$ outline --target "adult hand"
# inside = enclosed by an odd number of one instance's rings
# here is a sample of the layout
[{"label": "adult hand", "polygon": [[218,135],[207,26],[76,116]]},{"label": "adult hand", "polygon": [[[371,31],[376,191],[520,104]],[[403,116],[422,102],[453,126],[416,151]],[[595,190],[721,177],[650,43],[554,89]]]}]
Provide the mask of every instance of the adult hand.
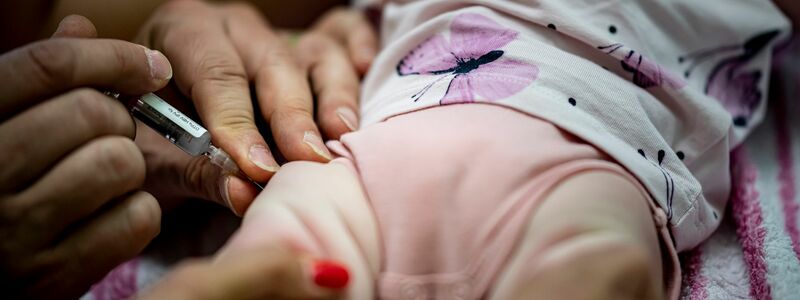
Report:
[{"label": "adult hand", "polygon": [[365,74],[375,57],[378,45],[377,33],[361,11],[345,8],[338,8],[330,11],[321,17],[310,30],[304,33],[294,45],[294,52],[300,65],[308,75],[317,103],[318,113],[316,117],[325,136],[330,139],[338,139],[342,134],[358,129],[358,108],[359,78]]},{"label": "adult hand", "polygon": [[[200,1],[185,0],[170,2],[161,7],[146,24],[137,39],[150,47],[163,51],[175,67],[175,81],[181,93],[191,98],[200,117],[211,133],[214,143],[229,153],[247,176],[259,182],[266,182],[279,167],[266,142],[256,128],[256,119],[266,119],[281,156],[289,160],[328,161],[331,156],[324,144],[314,117],[314,100],[308,78],[310,69],[321,65],[315,73],[314,88],[317,93],[317,115],[326,138],[334,138],[357,127],[357,104],[358,77],[353,76],[352,66],[347,58],[326,65],[309,59],[299,61],[284,39],[271,28],[255,9],[243,4],[210,4]],[[199,162],[190,170],[171,171],[189,180],[182,180],[198,189],[217,191],[222,194],[221,198],[238,213],[242,213],[256,194],[247,182],[233,176],[216,176]],[[260,114],[255,114],[249,84],[253,84]],[[345,66],[339,73],[330,67]]]},{"label": "adult hand", "polygon": [[325,147],[313,118],[313,100],[305,73],[296,63],[284,42],[252,7],[240,3],[212,5],[201,1],[184,0],[170,2],[160,7],[143,28],[138,40],[155,49],[161,50],[173,63],[176,83],[182,93],[192,99],[201,118],[211,133],[215,144],[230,154],[245,174],[257,181],[266,182],[279,168],[264,139],[257,130],[249,86],[250,81],[254,84],[261,116],[268,122],[278,148],[287,160],[301,160],[328,161],[331,155]]},{"label": "adult hand", "polygon": [[287,249],[275,247],[266,249],[262,248],[252,251],[240,253],[234,256],[220,256],[213,260],[205,259],[183,262],[160,281],[152,288],[134,298],[140,299],[190,299],[207,300],[226,299],[237,300],[260,299],[329,299],[346,287],[349,277],[347,269],[338,263],[301,256]]},{"label": "adult hand", "polygon": [[5,296],[31,298],[76,298],[114,266],[137,254],[159,232],[160,212],[157,202],[150,194],[134,191],[143,183],[145,170],[142,155],[131,139],[135,133],[134,123],[123,104],[87,87],[95,87],[130,94],[140,94],[154,91],[164,86],[171,77],[171,66],[162,54],[128,42],[111,40],[60,38],[71,34],[94,35],[95,29],[86,18],[70,17],[63,20],[53,39],[31,44],[0,56],[0,107],[0,159],[3,163],[0,173],[0,283]]}]

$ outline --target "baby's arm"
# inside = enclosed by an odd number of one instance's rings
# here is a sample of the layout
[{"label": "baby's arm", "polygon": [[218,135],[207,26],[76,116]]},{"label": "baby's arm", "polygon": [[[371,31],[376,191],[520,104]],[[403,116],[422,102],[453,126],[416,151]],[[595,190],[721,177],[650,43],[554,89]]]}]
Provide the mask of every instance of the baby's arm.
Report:
[{"label": "baby's arm", "polygon": [[292,162],[285,165],[271,180],[266,188],[255,200],[246,213],[241,227],[222,250],[220,256],[234,255],[256,249],[265,249],[279,245],[286,245],[302,253],[307,253],[312,256],[330,258],[340,262],[348,267],[351,275],[350,284],[344,298],[355,299],[373,299],[373,283],[378,270],[380,259],[378,232],[377,223],[356,175],[344,165],[336,162],[325,164],[310,162]]},{"label": "baby's arm", "polygon": [[663,269],[657,231],[648,204],[649,200],[638,187],[625,177],[605,171],[590,171],[576,174],[561,182],[542,202],[532,217],[516,251],[509,259],[509,263],[496,282],[490,300],[519,299],[664,299]]}]

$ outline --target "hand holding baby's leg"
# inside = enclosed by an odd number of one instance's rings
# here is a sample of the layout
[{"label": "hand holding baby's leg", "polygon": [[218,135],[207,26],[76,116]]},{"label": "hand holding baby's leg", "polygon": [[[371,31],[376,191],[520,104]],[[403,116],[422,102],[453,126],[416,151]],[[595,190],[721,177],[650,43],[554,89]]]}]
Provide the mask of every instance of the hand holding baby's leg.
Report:
[{"label": "hand holding baby's leg", "polygon": [[283,166],[281,170],[273,177],[264,191],[258,196],[245,215],[242,226],[221,252],[221,256],[233,255],[254,249],[267,248],[276,245],[287,245],[293,249],[313,256],[333,259],[347,266],[350,272],[350,283],[344,298],[359,299],[373,299],[373,283],[379,267],[379,244],[377,224],[358,180],[354,173],[345,166],[336,162],[327,164],[308,162],[293,162]]},{"label": "hand holding baby's leg", "polygon": [[647,199],[628,179],[610,172],[590,171],[575,175],[563,181],[545,198],[540,206],[534,213],[522,241],[495,285],[491,299],[573,299],[577,300],[624,299],[662,299],[664,295],[661,254],[657,235]]}]

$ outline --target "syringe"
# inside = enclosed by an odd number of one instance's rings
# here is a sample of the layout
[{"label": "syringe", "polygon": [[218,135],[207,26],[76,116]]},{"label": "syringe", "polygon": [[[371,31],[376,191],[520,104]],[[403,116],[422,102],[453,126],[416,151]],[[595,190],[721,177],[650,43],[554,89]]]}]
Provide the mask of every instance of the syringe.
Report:
[{"label": "syringe", "polygon": [[215,165],[219,166],[225,173],[234,174],[249,180],[259,188],[263,190],[263,186],[243,174],[230,156],[223,150],[211,144],[211,137],[208,131],[190,118],[159,97],[154,94],[150,93],[137,97],[122,96],[118,93],[104,92],[109,96],[123,101],[133,116],[159,133],[172,143],[187,153],[192,156],[205,155]]}]

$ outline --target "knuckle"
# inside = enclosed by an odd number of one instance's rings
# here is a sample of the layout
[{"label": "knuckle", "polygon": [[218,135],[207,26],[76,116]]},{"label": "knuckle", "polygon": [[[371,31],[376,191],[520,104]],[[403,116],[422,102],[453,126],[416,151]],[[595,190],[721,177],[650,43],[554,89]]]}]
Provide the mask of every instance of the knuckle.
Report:
[{"label": "knuckle", "polygon": [[102,95],[98,92],[88,88],[81,88],[70,93],[69,98],[71,102],[69,106],[70,109],[74,110],[73,114],[77,116],[85,122],[89,124],[91,128],[99,127],[101,128],[107,126],[111,119],[108,115],[110,113]]},{"label": "knuckle", "polygon": [[263,62],[264,67],[271,68],[298,68],[299,70],[299,65],[295,56],[288,48],[278,45],[274,46],[276,47],[272,47],[267,51],[262,54],[264,56],[259,60]]},{"label": "knuckle", "polygon": [[318,32],[309,32],[302,35],[297,43],[300,48],[307,47],[311,48],[310,51],[318,50],[322,47],[331,45],[336,43],[331,37],[326,34]]},{"label": "knuckle", "polygon": [[329,18],[335,20],[340,20],[347,17],[349,15],[350,11],[351,10],[346,7],[342,6],[338,6],[330,10]]},{"label": "knuckle", "polygon": [[244,113],[238,113],[239,110],[231,109],[221,111],[218,115],[220,119],[219,126],[227,130],[233,131],[250,130],[255,130],[255,122],[253,118],[249,115],[245,115]]},{"label": "knuckle", "polygon": [[220,85],[224,87],[240,87],[241,85],[245,85],[248,80],[244,67],[236,63],[234,59],[221,55],[210,55],[203,59],[198,69],[203,72],[203,78],[201,79],[201,83],[217,86]]},{"label": "knuckle", "polygon": [[[333,63],[325,66],[320,66],[312,70],[312,84],[317,94],[320,98],[320,105],[350,103],[356,103],[359,86],[358,80],[353,70],[345,70],[333,69]],[[332,72],[334,70],[337,72]]]},{"label": "knuckle", "polygon": [[214,107],[214,116],[210,123],[210,130],[212,130],[212,134],[216,134],[218,130],[228,131],[255,130],[255,122],[252,110],[247,107],[242,107],[238,105],[234,105],[234,101],[227,101],[227,103]]},{"label": "knuckle", "polygon": [[63,39],[53,39],[36,43],[27,48],[26,54],[31,65],[34,69],[38,80],[46,86],[53,86],[62,82],[73,82],[75,75],[74,71],[76,67],[76,54],[71,43]]},{"label": "knuckle", "polygon": [[206,4],[201,1],[167,1],[159,7],[158,10],[159,13],[176,14],[180,14],[185,13],[189,11],[195,11],[200,10],[206,8]]},{"label": "knuckle", "polygon": [[161,1],[165,3],[158,7],[149,20],[145,23],[141,38],[146,42],[148,47],[155,48],[171,48],[166,46],[173,43],[180,45],[196,48],[198,45],[185,43],[184,32],[196,27],[197,23],[212,18],[212,13],[207,4],[202,1]]},{"label": "knuckle", "polygon": [[227,3],[225,6],[226,8],[235,13],[249,14],[253,14],[257,12],[258,11],[256,7],[252,4],[248,2],[238,1],[239,2],[235,2]]},{"label": "knuckle", "polygon": [[132,140],[122,137],[109,137],[96,142],[94,146],[93,161],[97,170],[97,176],[105,176],[111,182],[125,185],[130,188],[141,186],[143,184],[145,175],[145,163],[141,153]]},{"label": "knuckle", "polygon": [[338,83],[338,88],[331,92],[335,95],[334,99],[342,102],[339,103],[356,103],[358,99],[359,84],[357,80],[349,80],[343,81]]},{"label": "knuckle", "polygon": [[55,268],[61,268],[68,267],[64,265],[76,260],[80,260],[91,259],[93,247],[84,243],[64,242],[44,253],[39,257],[40,261],[47,265],[51,265]]},{"label": "knuckle", "polygon": [[134,133],[134,126],[133,122],[127,115],[127,111],[119,104],[112,101],[105,96],[95,90],[87,88],[81,88],[70,93],[69,98],[71,102],[68,108],[73,111],[72,115],[79,119],[77,121],[84,125],[84,130],[95,132],[108,131],[112,133],[123,134],[127,136],[132,137]]},{"label": "knuckle", "polygon": [[[19,131],[13,135],[0,134],[0,140],[4,141],[0,155],[0,161],[4,161],[4,165],[0,170],[0,191],[13,191],[22,185],[24,180],[20,178],[19,174],[23,172],[27,167],[31,158],[30,155],[32,148],[38,146],[33,143],[25,143],[23,138],[19,136]],[[28,135],[28,132],[23,133]]]},{"label": "knuckle", "polygon": [[331,52],[340,45],[327,34],[316,32],[310,32],[301,36],[297,41],[296,48],[299,52],[300,56],[307,60],[319,60],[319,58],[325,56],[319,54]]},{"label": "knuckle", "polygon": [[135,255],[138,250],[145,246],[159,231],[160,227],[160,208],[158,202],[151,195],[144,192],[139,192],[131,196],[131,201],[139,201],[144,203],[140,204],[145,208],[132,213],[136,215],[129,218],[128,231],[129,240],[135,244],[130,255]]},{"label": "knuckle", "polygon": [[181,185],[187,189],[185,190],[198,190],[202,191],[202,194],[212,200],[216,199],[217,195],[219,195],[218,186],[217,184],[208,184],[206,179],[216,174],[210,172],[215,170],[215,168],[209,168],[208,158],[202,157],[198,157],[189,161],[189,162],[183,173]]},{"label": "knuckle", "polygon": [[28,216],[32,214],[33,207],[27,203],[31,201],[17,201],[20,199],[15,199],[1,199],[4,201],[0,201],[0,225],[4,228],[13,228],[15,225],[18,226],[24,222],[26,223],[30,221],[26,216]]},{"label": "knuckle", "polygon": [[69,108],[73,111],[71,114],[80,120],[76,120],[82,123],[86,130],[99,131],[100,129],[108,127],[112,121],[107,105],[103,102],[102,95],[98,92],[87,88],[83,88],[74,91],[69,94],[70,103]]},{"label": "knuckle", "polygon": [[[146,66],[146,64],[141,64],[141,65],[133,63],[134,54],[131,50],[129,45],[122,43],[109,43],[110,50],[113,55],[113,62],[115,66],[120,74],[132,74],[135,70],[137,66]],[[145,70],[145,72],[149,72],[149,70]],[[143,50],[141,52],[143,55]],[[144,57],[142,54],[142,58]]]},{"label": "knuckle", "polygon": [[[289,120],[293,120],[312,119],[312,114],[310,110],[306,108],[296,104],[285,104],[275,109],[273,113],[269,117],[270,122],[283,122]],[[287,103],[303,103],[308,102],[304,98],[296,97],[287,99]]]}]

